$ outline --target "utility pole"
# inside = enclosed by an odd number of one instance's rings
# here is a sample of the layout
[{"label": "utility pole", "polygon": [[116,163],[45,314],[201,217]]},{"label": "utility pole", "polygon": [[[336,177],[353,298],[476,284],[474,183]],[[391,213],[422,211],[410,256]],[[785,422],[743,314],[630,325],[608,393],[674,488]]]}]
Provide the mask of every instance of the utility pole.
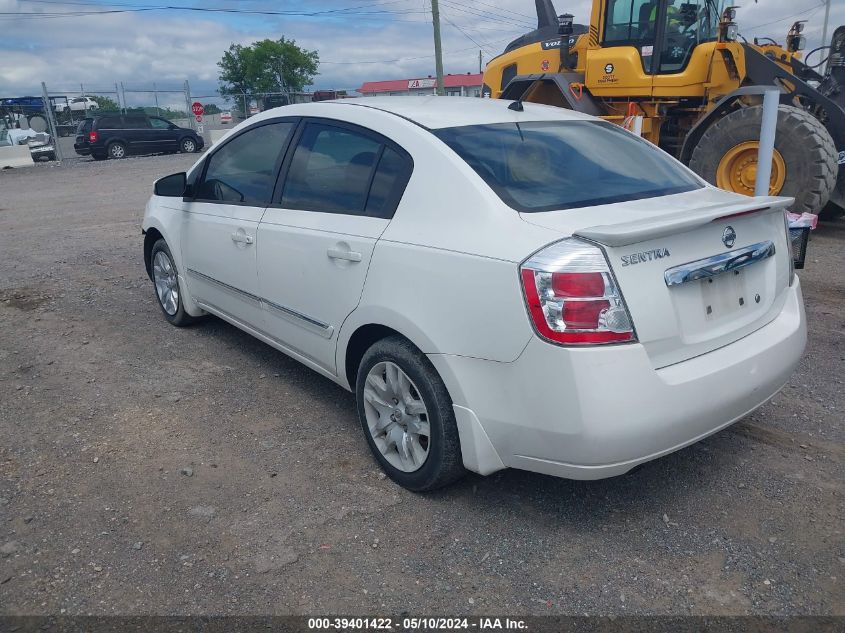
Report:
[{"label": "utility pole", "polygon": [[434,39],[435,60],[436,68],[436,94],[441,95],[445,94],[444,88],[442,56],[440,27],[439,4],[438,0],[431,0],[431,6],[433,23]]},{"label": "utility pole", "polygon": [[831,0],[826,0],[825,14],[823,24],[822,36],[822,40],[821,45],[824,46],[828,45],[827,34],[829,19],[830,8],[831,4]]},{"label": "utility pole", "polygon": [[482,51],[483,50],[479,49],[479,73],[483,73],[483,68]]}]

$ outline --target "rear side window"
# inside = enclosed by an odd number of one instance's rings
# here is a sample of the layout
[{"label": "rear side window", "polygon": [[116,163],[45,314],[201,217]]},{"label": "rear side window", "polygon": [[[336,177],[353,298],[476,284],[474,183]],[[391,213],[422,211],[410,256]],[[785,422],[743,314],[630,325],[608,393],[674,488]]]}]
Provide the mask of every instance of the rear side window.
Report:
[{"label": "rear side window", "polygon": [[605,204],[673,194],[701,188],[702,184],[666,153],[640,138],[613,124],[603,122],[571,121],[545,121],[536,122],[495,124],[438,129],[433,132],[465,160],[509,206],[521,212],[539,212]]},{"label": "rear side window", "polygon": [[375,134],[327,124],[310,122],[306,124],[293,155],[286,179],[281,201],[281,207],[322,212],[391,218],[412,172],[411,159],[393,148]]},{"label": "rear side window", "polygon": [[105,116],[100,118],[97,125],[97,129],[121,129],[123,126],[123,124],[120,116]]},{"label": "rear side window", "polygon": [[283,207],[332,213],[361,214],[364,209],[371,177],[381,150],[381,143],[370,137],[342,128],[308,122],[295,151],[286,180],[281,203]]},{"label": "rear side window", "polygon": [[375,172],[366,205],[366,215],[385,218],[390,218],[393,214],[410,175],[409,162],[397,152],[389,147],[385,147]]},{"label": "rear side window", "polygon": [[238,135],[212,154],[208,160],[204,177],[197,187],[196,200],[242,203],[258,206],[266,206],[271,201],[280,155],[286,145],[287,139],[294,126],[294,122],[282,121],[252,128]]},{"label": "rear side window", "polygon": [[146,129],[150,128],[150,124],[148,118],[143,116],[123,116],[124,124],[125,129]]}]

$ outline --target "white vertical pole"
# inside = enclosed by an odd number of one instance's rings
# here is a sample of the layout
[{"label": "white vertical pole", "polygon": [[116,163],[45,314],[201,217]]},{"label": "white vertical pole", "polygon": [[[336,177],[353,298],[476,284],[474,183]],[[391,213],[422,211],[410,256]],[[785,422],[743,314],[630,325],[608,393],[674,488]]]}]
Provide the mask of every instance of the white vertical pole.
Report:
[{"label": "white vertical pole", "polygon": [[831,0],[826,0],[825,14],[823,23],[822,36],[821,46],[828,45],[827,34],[829,20],[829,16],[831,4]]},{"label": "white vertical pole", "polygon": [[755,184],[755,196],[768,196],[775,138],[780,90],[776,88],[764,92],[763,108],[758,155],[758,160]]},{"label": "white vertical pole", "polygon": [[47,119],[49,132],[52,137],[54,149],[57,161],[61,163],[63,159],[63,154],[61,146],[59,142],[58,127],[55,119],[55,115],[52,108],[45,82],[42,82],[42,95],[44,110]]},{"label": "white vertical pole", "polygon": [[642,136],[643,116],[633,116],[632,129],[633,133],[638,136]]}]

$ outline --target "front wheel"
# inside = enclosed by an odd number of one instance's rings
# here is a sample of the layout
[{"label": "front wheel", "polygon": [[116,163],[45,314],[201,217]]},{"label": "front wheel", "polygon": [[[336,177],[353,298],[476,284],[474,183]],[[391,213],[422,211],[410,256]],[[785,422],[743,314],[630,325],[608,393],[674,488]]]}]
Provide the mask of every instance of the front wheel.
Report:
[{"label": "front wheel", "polygon": [[[835,185],[837,170],[837,156],[833,140],[823,124],[807,111],[789,105],[778,105],[776,133],[769,190],[769,195],[790,196],[796,199],[790,210],[796,213],[808,212],[817,214],[826,204]],[[762,105],[757,105],[737,109],[713,123],[704,133],[692,153],[689,164],[690,168],[708,181],[723,189],[747,195],[754,195],[762,113]]]},{"label": "front wheel", "polygon": [[181,152],[186,153],[193,153],[197,151],[197,144],[195,140],[189,137],[183,139],[180,144],[180,148]]},{"label": "front wheel", "polygon": [[155,292],[161,309],[167,321],[178,327],[186,326],[194,322],[195,318],[190,316],[184,309],[178,279],[178,273],[171,253],[163,237],[154,243],[151,253],[151,269]]},{"label": "front wheel", "polygon": [[410,490],[419,492],[433,490],[452,483],[464,475],[459,436],[451,399],[442,380],[428,359],[408,341],[400,337],[390,337],[377,342],[365,354],[357,372],[356,391],[358,415],[367,441],[373,454],[383,470],[393,481]]}]

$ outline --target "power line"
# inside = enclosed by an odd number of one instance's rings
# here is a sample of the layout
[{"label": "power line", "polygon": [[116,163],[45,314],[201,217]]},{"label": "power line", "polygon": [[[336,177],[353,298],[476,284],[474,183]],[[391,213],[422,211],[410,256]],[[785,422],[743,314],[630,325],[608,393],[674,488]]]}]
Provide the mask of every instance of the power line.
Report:
[{"label": "power line", "polygon": [[440,0],[450,8],[491,22],[495,22],[517,26],[521,28],[533,28],[533,25],[515,17],[501,15],[490,12],[478,12],[463,5],[457,4],[448,0]]},{"label": "power line", "polygon": [[[376,64],[393,63],[423,59],[430,59],[432,54],[425,55],[384,60],[350,61],[328,61],[320,60],[320,64],[343,65],[368,64]],[[462,49],[458,49],[442,53],[445,55],[450,55],[465,52],[471,50],[477,50],[477,46],[473,46]],[[484,43],[485,46],[513,39],[509,37],[494,41]]]},{"label": "power line", "polygon": [[479,48],[483,48],[486,46],[478,42],[473,37],[457,24],[450,20],[446,15],[441,13],[441,17],[448,23],[456,29]]},{"label": "power line", "polygon": [[218,7],[193,7],[174,5],[146,5],[142,6],[128,5],[116,5],[123,8],[105,9],[100,11],[34,12],[0,12],[0,16],[13,19],[41,19],[63,17],[81,17],[110,14],[147,12],[152,11],[184,11],[193,12],[298,17],[312,17],[336,15],[340,16],[357,15],[409,15],[426,13],[422,10],[414,9],[390,10],[361,10],[373,6],[380,5],[369,4],[356,7],[315,11],[282,11],[251,9],[242,9]]},{"label": "power line", "polygon": [[811,15],[818,11],[823,5],[816,5],[818,6],[809,7],[797,13],[790,15],[768,22],[749,27],[743,27],[742,30],[748,32],[765,26],[769,26],[792,18],[798,17],[812,11]]},{"label": "power line", "polygon": [[[527,18],[531,20],[536,19],[536,16],[534,16],[510,10],[506,8],[480,1],[481,0],[475,0],[474,4],[478,4],[497,9],[498,11],[502,11],[516,15],[523,18]],[[456,2],[458,4],[464,4],[462,3]]]}]

